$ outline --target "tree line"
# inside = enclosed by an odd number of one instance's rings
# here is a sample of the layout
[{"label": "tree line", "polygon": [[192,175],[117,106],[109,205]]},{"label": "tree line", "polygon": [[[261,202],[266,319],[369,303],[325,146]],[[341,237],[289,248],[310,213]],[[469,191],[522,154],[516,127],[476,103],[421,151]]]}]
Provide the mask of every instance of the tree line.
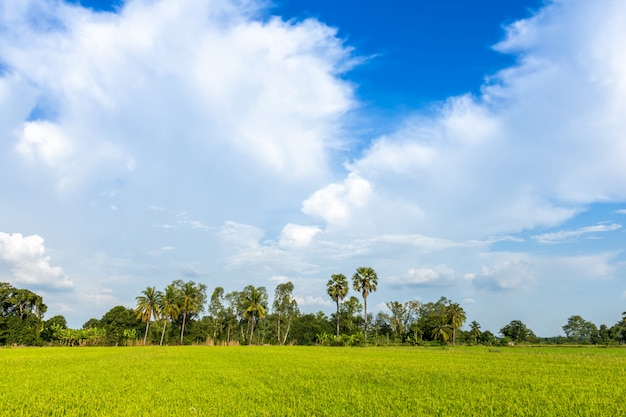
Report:
[{"label": "tree line", "polygon": [[[461,305],[444,297],[432,302],[408,301],[390,301],[385,304],[390,312],[369,313],[367,307],[368,296],[377,290],[378,276],[372,268],[362,267],[357,269],[351,280],[342,274],[333,274],[326,286],[326,292],[335,305],[335,312],[328,316],[323,312],[303,314],[293,296],[294,286],[290,281],[276,285],[271,303],[266,287],[249,285],[239,291],[226,292],[219,286],[208,296],[206,285],[192,281],[175,280],[161,290],[149,286],[136,297],[135,307],[115,306],[101,317],[88,320],[80,329],[69,328],[64,317],[59,315],[43,320],[47,309],[41,296],[27,289],[19,289],[0,281],[0,345],[39,345],[94,346],[198,344],[233,345],[253,344],[344,345],[378,345],[401,344],[411,345],[450,344],[498,345],[528,343],[618,344],[626,343],[626,313],[611,327],[603,324],[599,327],[579,316],[571,316],[563,327],[565,335],[539,339],[522,321],[512,320],[495,335],[488,330],[483,331],[479,323],[473,320],[465,330],[466,314]],[[350,288],[359,296],[349,296]]]}]

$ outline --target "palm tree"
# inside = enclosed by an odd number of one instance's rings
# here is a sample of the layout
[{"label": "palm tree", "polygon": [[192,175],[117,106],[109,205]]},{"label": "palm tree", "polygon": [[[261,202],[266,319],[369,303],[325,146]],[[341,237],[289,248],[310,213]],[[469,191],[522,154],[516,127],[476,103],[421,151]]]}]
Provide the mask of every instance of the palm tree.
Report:
[{"label": "palm tree", "polygon": [[474,338],[475,344],[477,344],[478,339],[481,335],[481,331],[480,330],[481,326],[480,325],[477,321],[472,321],[470,324],[470,333]]},{"label": "palm tree", "polygon": [[455,345],[456,335],[456,329],[461,327],[464,323],[466,319],[465,313],[461,306],[457,303],[450,303],[447,308],[447,314],[449,318],[449,324],[451,325],[453,332],[452,344]]},{"label": "palm tree", "polygon": [[249,344],[252,344],[255,324],[257,319],[261,319],[265,317],[266,313],[267,295],[264,287],[260,287],[256,288],[250,285],[244,289],[244,306],[243,317],[247,319],[250,318],[249,322],[251,327],[250,328]]},{"label": "palm tree", "polygon": [[184,282],[178,280],[173,283],[180,289],[180,312],[182,313],[183,317],[181,328],[180,342],[181,346],[183,343],[184,333],[186,321],[189,315],[193,313],[197,313],[203,309],[206,297],[206,286],[203,284],[196,285],[194,281]]},{"label": "palm tree", "polygon": [[150,322],[154,316],[154,318],[158,317],[160,310],[159,306],[162,295],[160,291],[157,291],[155,287],[148,287],[142,291],[142,295],[136,297],[137,306],[135,310],[137,314],[137,318],[141,318],[146,324],[145,334],[144,336],[143,345],[146,345]]},{"label": "palm tree", "polygon": [[336,304],[337,311],[336,314],[337,337],[339,337],[339,331],[340,313],[339,304],[347,295],[349,290],[347,278],[342,274],[333,274],[327,284],[327,293]]},{"label": "palm tree", "polygon": [[181,295],[179,289],[175,285],[171,284],[166,287],[166,288],[164,293],[160,300],[160,304],[161,318],[164,319],[164,324],[161,337],[160,344],[161,346],[163,344],[164,336],[168,319],[174,320],[180,313],[180,309]]},{"label": "palm tree", "polygon": [[371,267],[359,267],[353,277],[353,290],[361,292],[364,302],[364,330],[365,342],[367,342],[367,298],[370,293],[376,291],[377,285],[377,274]]},{"label": "palm tree", "polygon": [[440,322],[436,324],[432,330],[432,335],[434,340],[438,340],[440,339],[445,343],[447,343],[450,338],[451,325]]}]

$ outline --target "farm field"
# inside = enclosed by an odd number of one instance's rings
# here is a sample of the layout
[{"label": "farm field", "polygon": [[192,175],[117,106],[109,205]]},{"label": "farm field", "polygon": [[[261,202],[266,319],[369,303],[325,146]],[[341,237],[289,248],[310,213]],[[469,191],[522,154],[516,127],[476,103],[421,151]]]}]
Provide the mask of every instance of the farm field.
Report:
[{"label": "farm field", "polygon": [[0,415],[7,416],[339,416],[608,416],[626,415],[626,349],[578,348],[500,348],[467,347],[443,348],[374,348],[282,347],[227,347],[188,346],[182,347],[68,348],[22,348],[0,349],[0,365],[3,371],[0,387]]}]

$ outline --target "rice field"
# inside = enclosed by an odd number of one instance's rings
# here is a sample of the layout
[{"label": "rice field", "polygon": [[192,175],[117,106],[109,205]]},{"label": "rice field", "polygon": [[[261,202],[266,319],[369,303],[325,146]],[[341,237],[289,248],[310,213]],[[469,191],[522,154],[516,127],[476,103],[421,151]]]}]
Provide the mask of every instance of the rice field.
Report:
[{"label": "rice field", "polygon": [[626,416],[626,349],[576,348],[490,348],[474,347],[438,348],[373,348],[283,347],[226,347],[189,346],[183,347],[85,348],[24,348],[0,349],[0,365],[3,372],[0,381],[0,416],[362,416]]}]

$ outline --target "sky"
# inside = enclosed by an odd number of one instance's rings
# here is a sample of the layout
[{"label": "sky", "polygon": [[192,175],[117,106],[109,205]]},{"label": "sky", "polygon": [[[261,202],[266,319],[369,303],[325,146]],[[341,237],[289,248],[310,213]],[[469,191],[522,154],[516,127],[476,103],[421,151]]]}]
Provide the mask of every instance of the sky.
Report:
[{"label": "sky", "polygon": [[40,293],[48,307],[47,318],[61,313],[74,328],[118,305],[134,307],[136,298],[148,285],[161,289],[177,278],[234,291],[249,285],[266,286],[271,300],[277,284],[291,280],[302,312],[335,311],[325,286],[332,273],[352,276],[358,266],[371,266],[379,274],[378,289],[368,297],[368,312],[386,311],[387,301],[436,301],[442,296],[461,304],[468,318],[495,334],[512,320],[521,320],[540,337],[557,336],[572,314],[599,324],[614,325],[626,309],[626,136],[626,3],[615,0],[527,0],[427,1],[233,0],[3,0],[0,9],[0,280]]}]

